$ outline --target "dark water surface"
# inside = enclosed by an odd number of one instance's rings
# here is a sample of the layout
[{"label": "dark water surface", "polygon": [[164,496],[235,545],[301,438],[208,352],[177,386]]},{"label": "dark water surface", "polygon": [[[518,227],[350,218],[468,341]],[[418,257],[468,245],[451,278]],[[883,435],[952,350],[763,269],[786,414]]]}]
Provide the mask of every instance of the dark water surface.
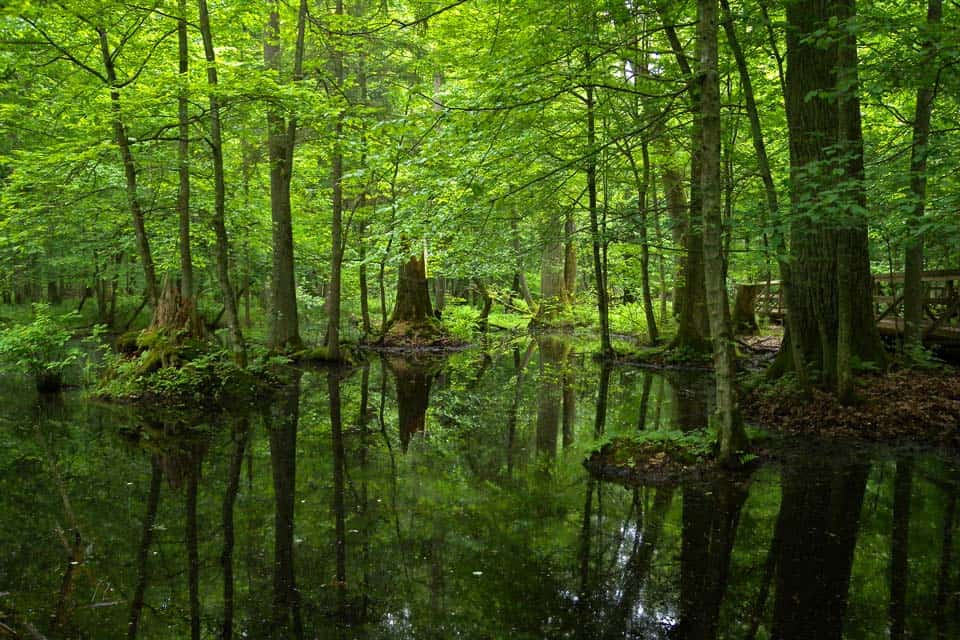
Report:
[{"label": "dark water surface", "polygon": [[[667,488],[630,488],[591,479],[581,464],[598,437],[644,429],[701,426],[708,410],[708,380],[621,367],[607,373],[560,342],[549,341],[490,357],[471,351],[440,361],[378,360],[341,378],[325,371],[307,371],[269,407],[251,413],[210,418],[91,404],[74,392],[46,402],[8,381],[0,410],[0,621],[24,637],[71,638],[756,638],[958,638],[957,462],[935,455],[812,445],[755,471],[749,479]],[[600,393],[607,394],[606,412],[596,410]]]}]

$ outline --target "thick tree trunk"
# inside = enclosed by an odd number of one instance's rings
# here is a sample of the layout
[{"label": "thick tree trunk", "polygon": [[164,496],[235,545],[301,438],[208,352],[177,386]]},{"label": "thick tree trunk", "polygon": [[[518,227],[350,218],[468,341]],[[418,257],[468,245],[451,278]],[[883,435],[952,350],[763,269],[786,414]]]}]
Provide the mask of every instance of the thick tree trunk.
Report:
[{"label": "thick tree trunk", "polygon": [[555,323],[565,307],[565,294],[564,271],[565,256],[563,243],[558,238],[546,238],[543,249],[541,267],[541,299],[536,320],[538,324],[549,325]]},{"label": "thick tree trunk", "polygon": [[664,24],[664,29],[679,67],[688,81],[687,91],[692,113],[691,137],[693,141],[690,162],[690,188],[689,217],[683,244],[686,256],[683,264],[682,295],[679,300],[678,329],[672,347],[703,353],[710,352],[709,328],[704,279],[703,250],[703,227],[701,195],[702,159],[700,144],[702,124],[701,117],[701,89],[699,79],[695,77],[675,28],[661,6],[657,10]]},{"label": "thick tree trunk", "polygon": [[218,77],[208,10],[206,0],[199,0],[199,18],[207,68],[207,78],[210,91],[209,101],[210,115],[210,145],[212,154],[215,190],[215,199],[212,223],[215,233],[216,270],[223,300],[224,308],[230,335],[230,343],[234,359],[240,367],[246,367],[246,347],[241,328],[237,302],[229,270],[229,243],[225,222],[225,209],[226,191],[218,92]]},{"label": "thick tree trunk", "polygon": [[[296,290],[294,272],[294,252],[292,228],[290,193],[297,126],[295,117],[287,122],[275,108],[270,108],[267,115],[269,160],[270,164],[270,194],[272,226],[273,258],[271,277],[271,307],[269,311],[269,328],[268,345],[275,350],[287,350],[299,348],[301,344],[299,332]],[[264,46],[264,59],[266,67],[279,73],[281,62],[279,11],[278,6],[273,6],[268,21]],[[304,36],[307,11],[306,0],[301,0],[299,9],[294,60],[293,80],[298,81],[302,75]]]},{"label": "thick tree trunk", "polygon": [[575,238],[576,228],[574,216],[572,210],[566,214],[564,222],[564,253],[563,294],[567,304],[571,305],[575,302],[576,290],[577,268],[577,251]]},{"label": "thick tree trunk", "polygon": [[267,427],[269,438],[269,449],[275,499],[273,589],[273,623],[281,632],[281,637],[289,637],[284,632],[292,629],[293,637],[302,638],[302,626],[300,594],[295,580],[295,558],[294,529],[296,497],[297,437],[299,414],[300,383],[298,378],[294,383],[279,392],[279,397],[269,410]]},{"label": "thick tree trunk", "polygon": [[396,298],[394,308],[388,324],[387,334],[420,338],[433,337],[438,331],[430,297],[429,286],[426,273],[426,260],[421,252],[410,257],[399,269]]},{"label": "thick tree trunk", "polygon": [[[915,354],[922,346],[923,287],[922,278],[924,255],[923,237],[920,227],[925,211],[927,179],[927,160],[932,109],[935,95],[935,81],[929,78],[917,93],[910,162],[910,190],[914,201],[913,214],[907,222],[910,231],[905,252],[904,299],[904,346],[907,354]],[[927,27],[934,28],[942,19],[942,0],[928,0]],[[926,67],[930,67],[937,50],[929,35],[924,42]]]},{"label": "thick tree trunk", "polygon": [[424,432],[426,428],[426,413],[428,408],[430,391],[436,372],[431,366],[396,358],[390,358],[386,361],[395,378],[398,412],[398,420],[401,450],[406,452],[413,435]]},{"label": "thick tree trunk", "polygon": [[[821,385],[849,395],[849,370],[853,359],[882,366],[885,358],[873,316],[872,281],[869,265],[866,223],[861,213],[864,207],[862,138],[856,82],[856,53],[852,35],[845,36],[841,46],[819,47],[811,33],[828,26],[830,18],[844,19],[854,11],[851,0],[827,6],[817,0],[804,0],[788,4],[787,78],[792,190],[791,258],[784,280],[789,320],[789,334],[781,354],[798,372],[807,367],[821,373]],[[838,85],[844,90],[840,99],[835,98]]]}]

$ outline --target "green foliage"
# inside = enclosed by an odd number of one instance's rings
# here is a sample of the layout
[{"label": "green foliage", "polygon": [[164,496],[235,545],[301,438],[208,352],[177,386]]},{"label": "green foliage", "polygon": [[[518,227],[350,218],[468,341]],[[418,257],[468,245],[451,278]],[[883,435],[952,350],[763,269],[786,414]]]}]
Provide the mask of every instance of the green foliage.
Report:
[{"label": "green foliage", "polygon": [[691,431],[669,430],[649,430],[629,432],[601,442],[597,449],[612,451],[614,464],[632,466],[666,458],[673,464],[695,464],[711,460],[716,450],[717,435],[715,430],[706,428]]},{"label": "green foliage", "polygon": [[456,339],[468,342],[474,339],[479,329],[478,324],[480,317],[480,311],[473,307],[467,304],[452,304],[445,307],[442,318],[442,323],[446,332]]},{"label": "green foliage", "polygon": [[61,386],[63,373],[69,367],[81,359],[83,352],[75,345],[71,346],[72,332],[67,328],[67,324],[78,319],[78,314],[72,313],[54,316],[46,304],[38,303],[33,306],[34,316],[31,322],[12,326],[0,331],[0,365],[7,370],[30,375],[35,381],[39,390],[52,390]]},{"label": "green foliage", "polygon": [[230,352],[208,344],[191,343],[177,347],[159,332],[145,332],[140,343],[153,345],[132,357],[119,354],[108,357],[103,377],[94,393],[100,398],[119,401],[146,401],[172,405],[209,405],[225,402],[242,402],[269,395],[270,390],[286,380],[285,370],[290,362],[286,357],[269,355],[266,351],[252,353],[247,368],[240,368],[232,358]]}]

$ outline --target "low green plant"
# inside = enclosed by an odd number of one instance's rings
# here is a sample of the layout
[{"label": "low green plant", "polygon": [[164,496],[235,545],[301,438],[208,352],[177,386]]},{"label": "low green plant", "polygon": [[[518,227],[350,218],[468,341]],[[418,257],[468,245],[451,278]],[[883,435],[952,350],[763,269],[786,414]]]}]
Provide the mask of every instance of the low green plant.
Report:
[{"label": "low green plant", "polygon": [[478,322],[480,318],[480,311],[473,307],[466,304],[452,304],[446,306],[443,311],[442,320],[443,325],[447,333],[455,338],[464,341],[469,341],[473,339],[478,330]]},{"label": "low green plant", "polygon": [[62,387],[64,371],[79,360],[84,353],[75,345],[71,345],[72,333],[67,327],[69,323],[77,321],[80,317],[75,311],[57,316],[53,315],[47,304],[39,303],[33,306],[33,318],[30,322],[17,324],[0,331],[0,365],[8,370],[32,376],[39,391],[56,391]]}]

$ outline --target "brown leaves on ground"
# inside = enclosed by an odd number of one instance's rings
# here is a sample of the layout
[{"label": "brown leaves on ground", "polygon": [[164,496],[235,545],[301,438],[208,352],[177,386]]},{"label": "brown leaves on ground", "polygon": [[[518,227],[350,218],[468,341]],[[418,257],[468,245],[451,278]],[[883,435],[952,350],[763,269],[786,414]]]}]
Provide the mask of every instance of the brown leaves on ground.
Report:
[{"label": "brown leaves on ground", "polygon": [[833,395],[814,389],[810,398],[804,400],[795,392],[786,394],[781,387],[773,391],[746,394],[741,400],[741,410],[747,419],[762,426],[799,434],[813,434],[885,441],[911,440],[960,448],[960,371],[927,373],[911,370],[902,370],[890,374],[865,376],[858,380],[857,389],[858,402],[853,406],[841,406]]}]

